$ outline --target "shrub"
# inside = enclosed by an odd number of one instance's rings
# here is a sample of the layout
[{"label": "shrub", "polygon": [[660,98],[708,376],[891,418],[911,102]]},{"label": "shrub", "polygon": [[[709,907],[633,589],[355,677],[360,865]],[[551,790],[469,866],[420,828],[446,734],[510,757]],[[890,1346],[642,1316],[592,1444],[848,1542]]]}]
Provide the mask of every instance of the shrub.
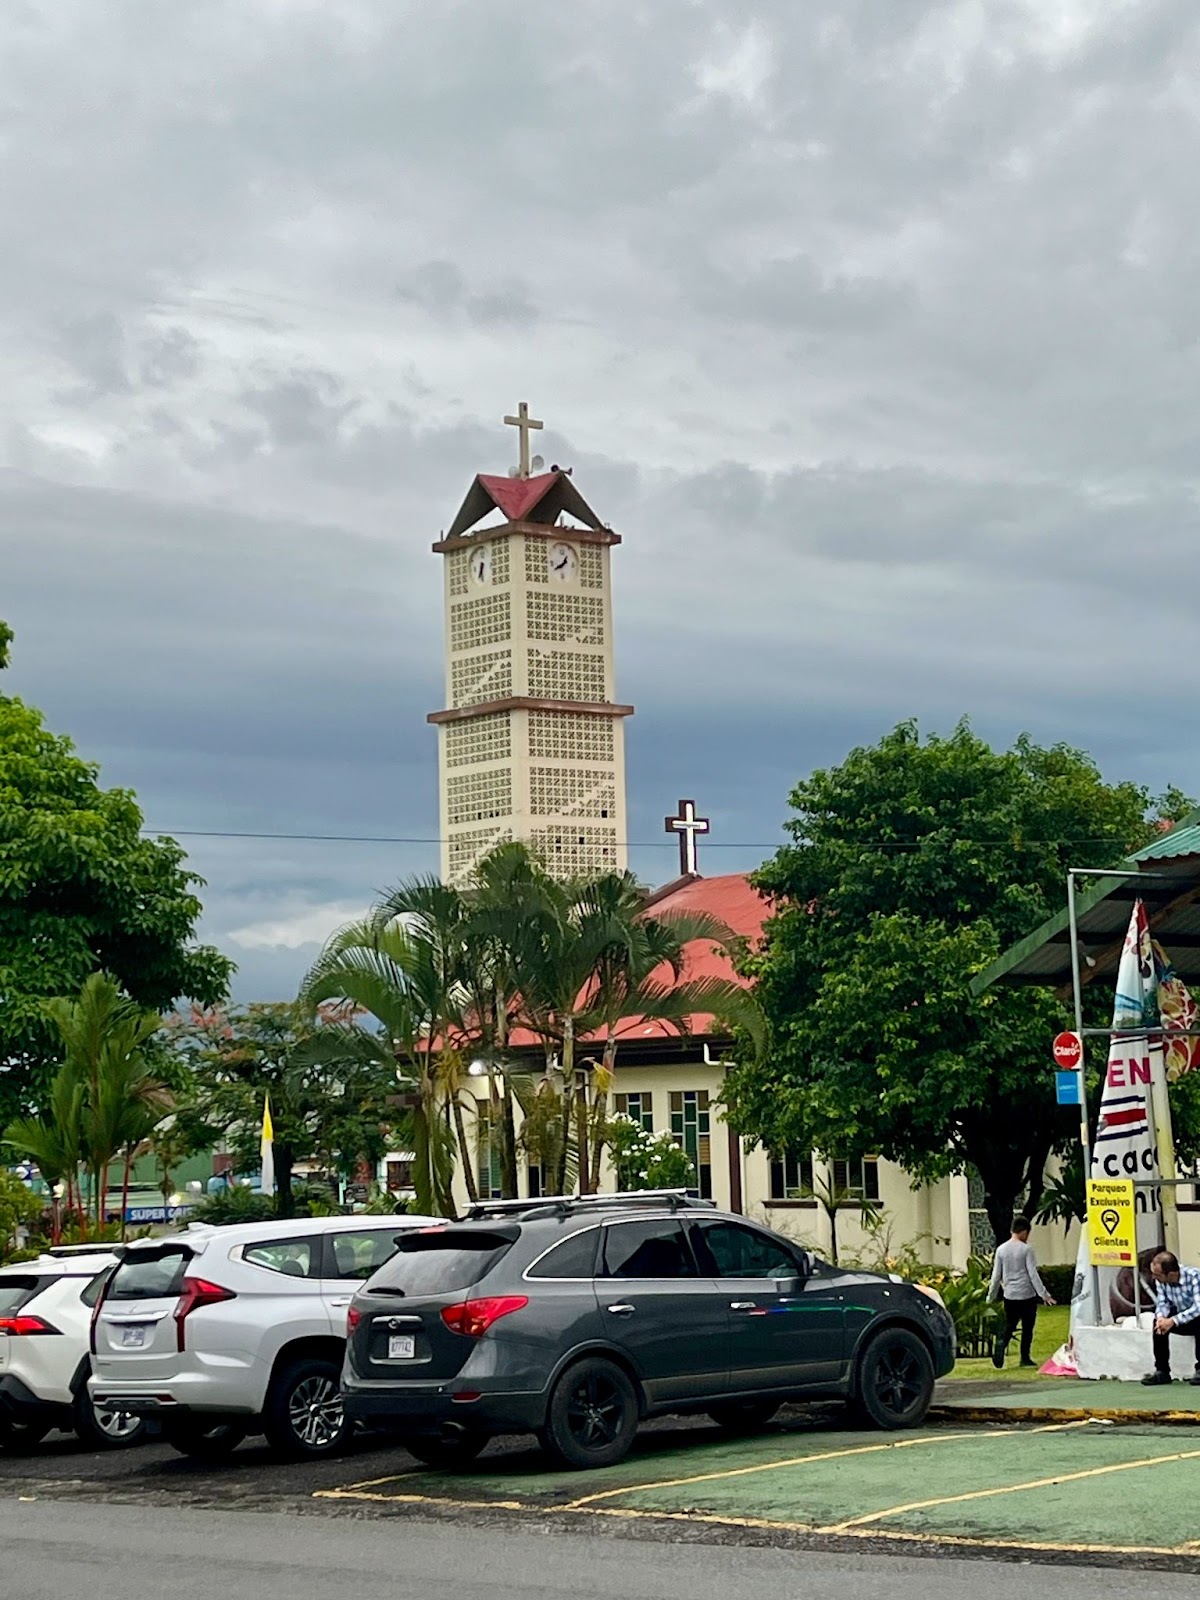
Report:
[{"label": "shrub", "polygon": [[989,1354],[992,1341],[1002,1325],[1002,1314],[999,1302],[989,1302],[987,1298],[991,1272],[991,1261],[974,1255],[969,1261],[965,1272],[945,1275],[939,1282],[929,1285],[938,1289],[955,1326],[958,1356],[968,1358]]},{"label": "shrub", "polygon": [[195,1207],[188,1220],[202,1222],[211,1226],[221,1226],[272,1219],[277,1215],[275,1203],[271,1198],[252,1192],[248,1187],[239,1186],[222,1190],[208,1196]]},{"label": "shrub", "polygon": [[695,1169],[689,1157],[667,1132],[650,1133],[631,1117],[618,1113],[609,1120],[606,1131],[606,1141],[610,1149],[619,1191],[693,1187],[696,1181]]},{"label": "shrub", "polygon": [[1076,1269],[1074,1264],[1066,1265],[1039,1266],[1040,1275],[1048,1292],[1059,1305],[1069,1304],[1073,1293]]}]

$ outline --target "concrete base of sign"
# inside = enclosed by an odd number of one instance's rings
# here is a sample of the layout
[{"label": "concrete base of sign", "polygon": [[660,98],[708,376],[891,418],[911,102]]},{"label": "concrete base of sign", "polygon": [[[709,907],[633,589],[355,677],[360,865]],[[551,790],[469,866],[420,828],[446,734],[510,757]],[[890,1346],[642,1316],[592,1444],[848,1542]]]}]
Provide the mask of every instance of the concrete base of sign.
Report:
[{"label": "concrete base of sign", "polygon": [[1113,1379],[1130,1382],[1138,1381],[1153,1369],[1152,1332],[1152,1315],[1143,1314],[1141,1327],[1135,1326],[1132,1317],[1119,1325],[1092,1327],[1076,1327],[1073,1338],[1078,1377],[1086,1379]]}]

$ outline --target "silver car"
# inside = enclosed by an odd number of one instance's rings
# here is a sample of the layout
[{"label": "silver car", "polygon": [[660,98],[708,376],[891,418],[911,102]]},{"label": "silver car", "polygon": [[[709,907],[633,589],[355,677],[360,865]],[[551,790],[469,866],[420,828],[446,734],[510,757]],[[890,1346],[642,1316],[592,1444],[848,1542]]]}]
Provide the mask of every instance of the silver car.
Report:
[{"label": "silver car", "polygon": [[339,1391],[347,1313],[354,1291],[393,1255],[401,1233],[436,1220],[406,1215],[389,1218],[361,1215],[283,1220],[218,1227],[194,1224],[174,1236],[131,1243],[96,1307],[92,1325],[92,1401],[97,1406],[158,1420],[169,1443],[185,1454],[213,1459],[232,1450],[249,1434],[262,1433],[278,1452],[295,1457],[320,1457],[336,1451],[349,1431]]}]

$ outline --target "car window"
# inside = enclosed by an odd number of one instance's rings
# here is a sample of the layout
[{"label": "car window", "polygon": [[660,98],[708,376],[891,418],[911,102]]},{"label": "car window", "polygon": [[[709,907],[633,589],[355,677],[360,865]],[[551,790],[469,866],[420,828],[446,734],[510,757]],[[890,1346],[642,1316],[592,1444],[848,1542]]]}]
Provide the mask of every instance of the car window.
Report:
[{"label": "car window", "polygon": [[106,1302],[114,1301],[165,1298],[177,1296],[181,1291],[185,1267],[192,1258],[191,1250],[174,1248],[153,1253],[131,1252],[119,1263],[105,1297]]},{"label": "car window", "polygon": [[325,1270],[336,1278],[364,1281],[370,1277],[396,1253],[399,1229],[395,1224],[386,1230],[361,1230],[336,1233],[329,1236],[330,1259]]},{"label": "car window", "polygon": [[604,1248],[605,1277],[613,1278],[684,1278],[697,1276],[697,1268],[682,1224],[673,1218],[658,1221],[646,1220],[614,1224],[607,1227]]},{"label": "car window", "polygon": [[600,1230],[593,1227],[581,1231],[558,1243],[529,1268],[527,1276],[531,1278],[554,1279],[590,1279],[594,1276],[596,1249]]},{"label": "car window", "polygon": [[0,1279],[0,1317],[14,1313],[44,1287],[51,1279],[31,1276],[7,1277]]},{"label": "car window", "polygon": [[796,1258],[788,1247],[753,1228],[730,1222],[711,1222],[698,1225],[702,1251],[707,1251],[717,1276],[728,1278],[789,1278],[799,1276],[800,1269]]},{"label": "car window", "polygon": [[249,1264],[291,1277],[304,1278],[316,1276],[314,1265],[316,1252],[314,1239],[309,1238],[266,1241],[258,1245],[247,1245],[243,1251],[243,1260]]},{"label": "car window", "polygon": [[518,1229],[487,1230],[434,1228],[411,1230],[402,1234],[397,1251],[371,1279],[369,1288],[382,1287],[413,1297],[454,1293],[478,1284],[507,1252],[518,1235]]},{"label": "car window", "polygon": [[88,1307],[94,1307],[99,1299],[106,1283],[115,1270],[111,1265],[104,1268],[91,1279],[82,1290],[80,1296],[81,1302]]}]

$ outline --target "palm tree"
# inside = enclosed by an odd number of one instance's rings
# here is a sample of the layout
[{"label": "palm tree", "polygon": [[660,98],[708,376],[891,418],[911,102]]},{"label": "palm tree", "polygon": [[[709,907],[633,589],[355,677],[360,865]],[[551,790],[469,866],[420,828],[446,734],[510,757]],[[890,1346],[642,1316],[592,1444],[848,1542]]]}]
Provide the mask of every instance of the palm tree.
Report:
[{"label": "palm tree", "polygon": [[[383,917],[381,907],[366,918],[341,928],[328,942],[301,987],[301,1002],[315,1012],[323,1002],[336,1001],[347,1013],[341,1021],[332,1021],[317,1031],[309,1049],[391,1065],[399,1086],[409,1087],[412,1100],[403,1119],[414,1153],[413,1171],[418,1207],[429,1214],[453,1216],[452,1182],[455,1140],[444,1115],[444,1091],[433,1060],[447,1029],[445,1004],[438,988],[436,952],[430,942],[406,927],[399,916]],[[363,1014],[375,1018],[379,1031],[371,1034],[354,1019]],[[401,1063],[408,1067],[410,1076],[402,1076]]]},{"label": "palm tree", "polygon": [[86,980],[77,999],[54,998],[43,1007],[60,1034],[65,1054],[65,1086],[72,1081],[82,1092],[79,1110],[81,1153],[89,1170],[95,1222],[102,1226],[106,1210],[109,1170],[114,1159],[129,1146],[131,1133],[144,1125],[143,1111],[157,1107],[159,1121],[170,1103],[169,1090],[148,1068],[143,1047],[162,1024],[157,1013],[146,1012],[122,994],[116,982],[105,973],[94,973]]}]

